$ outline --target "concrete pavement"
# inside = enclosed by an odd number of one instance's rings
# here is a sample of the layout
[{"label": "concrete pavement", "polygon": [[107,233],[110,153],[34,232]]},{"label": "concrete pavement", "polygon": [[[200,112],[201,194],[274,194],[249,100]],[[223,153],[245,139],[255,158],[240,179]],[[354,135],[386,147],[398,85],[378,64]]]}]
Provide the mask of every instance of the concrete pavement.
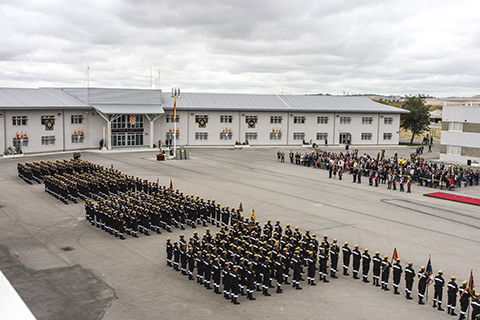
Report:
[{"label": "concrete pavement", "polygon": [[[317,316],[323,319],[389,319],[395,317],[407,319],[450,319],[448,315],[431,307],[432,286],[426,306],[419,306],[416,300],[405,300],[403,276],[399,296],[343,276],[312,288],[302,281],[303,290],[297,291],[284,285],[284,293],[266,297],[255,293],[256,301],[248,301],[242,296],[237,307],[167,267],[165,261],[165,241],[168,236],[176,240],[181,232],[178,228],[171,233],[121,241],[85,222],[83,203],[65,205],[43,191],[43,185],[28,185],[16,176],[16,162],[62,159],[68,156],[51,154],[0,160],[0,237],[1,253],[0,268],[38,319],[220,319],[297,318]],[[343,181],[328,179],[328,171],[276,162],[276,148],[251,148],[239,150],[218,148],[190,149],[190,160],[156,162],[155,151],[102,153],[98,152],[82,152],[82,158],[154,181],[158,178],[166,186],[172,178],[174,188],[234,207],[242,203],[248,216],[253,208],[262,224],[268,219],[281,220],[283,227],[287,222],[303,231],[308,228],[319,237],[328,234],[330,239],[337,238],[340,244],[348,240],[351,247],[358,243],[362,249],[368,247],[371,253],[379,251],[390,256],[396,246],[404,268],[408,261],[413,261],[415,270],[426,264],[430,254],[435,273],[442,268],[446,280],[456,274],[459,284],[468,278],[471,269],[478,270],[480,259],[477,248],[480,243],[478,207],[425,197],[422,193],[431,192],[429,188],[413,186],[412,194],[390,191],[383,185],[377,188],[352,183],[350,174],[345,174]],[[401,157],[408,157],[413,147],[385,147],[387,157],[397,151]],[[480,197],[480,187],[465,188],[465,195]],[[381,147],[359,147],[360,153],[376,154]],[[433,159],[438,158],[438,146],[434,146],[434,152],[424,157]],[[183,233],[189,238],[194,231],[188,228]],[[345,150],[339,147],[327,147],[328,150]],[[415,281],[413,296],[417,294]]]}]

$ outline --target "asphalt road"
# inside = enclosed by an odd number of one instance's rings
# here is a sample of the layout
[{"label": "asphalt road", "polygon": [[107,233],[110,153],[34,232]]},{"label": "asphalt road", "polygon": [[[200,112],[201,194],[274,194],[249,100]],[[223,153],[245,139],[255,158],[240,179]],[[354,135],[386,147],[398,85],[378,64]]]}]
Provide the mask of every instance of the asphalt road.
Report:
[{"label": "asphalt road", "polygon": [[[405,300],[403,276],[399,295],[394,295],[390,278],[389,292],[339,274],[339,278],[313,287],[302,281],[303,291],[284,286],[284,293],[268,297],[255,293],[256,301],[247,301],[244,296],[239,299],[240,305],[235,305],[165,266],[165,244],[167,236],[176,240],[182,231],[189,238],[194,231],[175,229],[171,235],[166,233],[121,241],[85,222],[83,203],[65,205],[44,192],[43,185],[28,185],[16,176],[16,162],[70,158],[72,153],[30,156],[22,159],[0,159],[0,268],[38,319],[271,319],[318,317],[322,319],[450,319],[450,315],[432,308],[433,287],[429,288],[427,305],[417,305],[415,281],[412,301]],[[186,193],[216,200],[223,205],[237,207],[241,201],[248,217],[253,207],[262,225],[267,219],[280,220],[283,226],[288,223],[302,231],[309,229],[320,238],[325,234],[342,244],[348,240],[351,247],[358,243],[361,249],[368,247],[372,254],[377,250],[390,257],[396,246],[404,268],[408,261],[413,261],[415,270],[426,264],[430,254],[435,273],[442,268],[446,281],[454,274],[459,284],[468,278],[471,269],[479,272],[480,216],[478,207],[426,197],[422,194],[435,190],[413,185],[412,195],[388,190],[385,185],[369,187],[365,178],[362,184],[353,184],[350,174],[345,174],[343,181],[328,179],[327,171],[277,162],[275,148],[251,148],[239,150],[211,148],[190,149],[190,160],[157,162],[154,152],[82,152],[82,158],[107,166],[113,166],[123,172],[168,185],[171,178],[175,187]],[[407,157],[412,148],[398,146],[386,148],[387,157],[398,150],[400,156]],[[464,190],[467,195],[480,197],[480,187],[471,187]],[[377,154],[379,147],[360,147],[360,153]],[[426,158],[438,158],[437,146]]]}]

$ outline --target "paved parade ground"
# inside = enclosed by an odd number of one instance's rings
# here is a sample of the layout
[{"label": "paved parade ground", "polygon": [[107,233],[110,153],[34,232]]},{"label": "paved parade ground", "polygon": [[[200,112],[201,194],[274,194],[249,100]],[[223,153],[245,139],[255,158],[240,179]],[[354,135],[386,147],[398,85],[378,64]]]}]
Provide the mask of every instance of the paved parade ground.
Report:
[{"label": "paved parade ground", "polygon": [[[122,241],[86,223],[83,201],[66,205],[44,192],[44,186],[36,183],[29,185],[17,177],[17,162],[71,158],[72,153],[30,156],[19,159],[0,159],[0,269],[37,319],[284,319],[313,317],[324,319],[454,319],[432,307],[433,286],[429,286],[427,305],[418,305],[416,280],[411,301],[405,299],[403,274],[399,295],[394,295],[390,275],[389,292],[338,273],[339,278],[326,283],[319,282],[315,288],[301,281],[302,290],[295,290],[290,286],[283,286],[285,292],[266,297],[255,291],[256,301],[247,301],[245,297],[239,297],[240,306],[234,304],[166,266],[165,242],[167,237],[177,240],[182,232],[188,239],[194,232],[189,226],[184,232],[174,228],[173,233],[132,238]],[[416,272],[431,258],[434,274],[442,268],[446,282],[455,274],[458,286],[469,277],[471,268],[480,280],[480,215],[478,206],[422,196],[438,190],[413,185],[411,194],[388,190],[385,185],[370,187],[366,178],[360,184],[352,183],[352,177],[347,172],[341,181],[328,178],[328,171],[300,166],[277,162],[275,148],[251,148],[242,149],[214,148],[190,149],[190,160],[156,162],[155,151],[115,151],[110,152],[82,151],[82,159],[120,170],[125,173],[169,185],[171,178],[175,189],[234,207],[243,204],[245,216],[249,217],[253,207],[262,226],[268,219],[279,220],[284,228],[287,223],[303,232],[308,228],[321,240],[326,233],[331,241],[336,238],[341,246],[347,240],[352,248],[359,243],[361,251],[367,247],[373,257],[375,250],[390,257],[396,247],[404,269],[410,260]],[[385,148],[387,157],[398,151],[400,157],[408,157],[413,147],[396,146]],[[376,155],[381,147],[359,147],[360,154]],[[465,195],[480,198],[480,186],[465,188]],[[434,159],[438,156],[438,146],[434,146],[434,152],[424,156]],[[445,287],[442,300],[445,308],[447,299]],[[196,229],[201,236],[205,228],[201,227]],[[340,147],[329,147],[333,151],[341,151]],[[213,234],[220,229],[210,226]]]}]

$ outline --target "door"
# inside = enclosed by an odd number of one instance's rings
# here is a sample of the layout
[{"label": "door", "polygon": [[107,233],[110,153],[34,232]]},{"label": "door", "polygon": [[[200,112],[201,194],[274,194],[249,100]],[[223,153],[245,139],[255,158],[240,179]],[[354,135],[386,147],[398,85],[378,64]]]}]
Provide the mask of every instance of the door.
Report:
[{"label": "door", "polygon": [[136,136],[135,133],[129,133],[125,134],[127,135],[127,146],[132,146],[136,145],[135,136]]},{"label": "door", "polygon": [[351,144],[351,134],[349,133],[340,133],[339,142],[341,144]]}]

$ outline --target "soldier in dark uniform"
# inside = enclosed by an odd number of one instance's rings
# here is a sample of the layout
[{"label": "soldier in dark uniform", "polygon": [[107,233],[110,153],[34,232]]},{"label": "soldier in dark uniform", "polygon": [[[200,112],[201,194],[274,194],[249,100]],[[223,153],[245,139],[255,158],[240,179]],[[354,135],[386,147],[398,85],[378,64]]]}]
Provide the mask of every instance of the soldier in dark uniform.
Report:
[{"label": "soldier in dark uniform", "polygon": [[298,251],[293,252],[295,253],[293,257],[291,258],[291,262],[293,270],[293,281],[292,279],[293,286],[296,290],[300,290],[303,288],[299,287],[299,283],[301,276],[303,264],[302,266],[302,259],[300,256],[300,252]]},{"label": "soldier in dark uniform", "polygon": [[204,258],[203,260],[203,264],[204,284],[206,288],[206,289],[211,290],[210,282],[212,273],[212,263],[210,257],[212,256],[208,253],[207,253]]},{"label": "soldier in dark uniform", "polygon": [[356,244],[354,250],[352,251],[353,257],[353,266],[352,264],[353,279],[359,279],[358,274],[360,266],[361,256],[361,254],[358,248],[360,247],[358,246],[360,245]]},{"label": "soldier in dark uniform", "polygon": [[336,273],[338,269],[338,261],[339,249],[336,243],[337,242],[333,242],[331,247],[330,250],[330,256],[331,264],[330,266],[331,278],[338,278],[336,275]]},{"label": "soldier in dark uniform", "polygon": [[180,268],[182,275],[187,275],[187,264],[188,260],[187,259],[187,250],[186,243],[182,243],[181,241],[180,246]]},{"label": "soldier in dark uniform", "polygon": [[400,263],[400,259],[398,257],[396,261],[396,262],[393,266],[393,280],[394,294],[400,294],[399,290],[398,292],[402,271],[403,273],[402,267]]},{"label": "soldier in dark uniform", "polygon": [[418,280],[419,278],[418,285],[418,294],[419,300],[418,304],[422,304],[421,305],[425,304],[423,301],[424,296],[425,294],[428,276],[428,275],[425,271],[425,266],[422,266],[420,271],[418,274]]},{"label": "soldier in dark uniform", "polygon": [[224,294],[224,298],[229,299],[231,299],[232,298],[230,294],[231,285],[230,268],[230,262],[228,261],[226,261],[222,269],[222,281],[224,288],[223,292]]},{"label": "soldier in dark uniform", "polygon": [[471,319],[474,320],[479,319],[480,311],[480,294],[476,294],[475,298],[471,301],[472,311]]},{"label": "soldier in dark uniform", "polygon": [[325,247],[321,247],[320,250],[318,258],[319,258],[319,269],[320,281],[327,282],[329,282],[326,277],[327,275],[328,255],[328,253],[326,253],[326,249]]},{"label": "soldier in dark uniform", "polygon": [[379,257],[380,252],[378,251],[377,251],[372,259],[373,263],[373,269],[372,267],[373,275],[373,285],[380,287],[379,280],[380,279],[381,267],[382,262],[380,256]]},{"label": "soldier in dark uniform", "polygon": [[352,253],[351,249],[348,246],[348,242],[345,242],[343,248],[342,246],[343,260],[343,275],[347,276],[351,275],[348,272],[348,270],[350,262],[350,257]]},{"label": "soldier in dark uniform", "polygon": [[316,286],[315,281],[314,283],[315,278],[316,264],[316,259],[313,251],[310,251],[308,254],[307,260],[308,266],[308,271],[307,276],[308,284],[313,285],[311,286]]},{"label": "soldier in dark uniform", "polygon": [[371,258],[368,252],[368,248],[366,248],[365,250],[364,248],[364,252],[362,255],[362,272],[363,282],[367,282],[366,283],[370,282],[368,279],[368,273],[370,268]]},{"label": "soldier in dark uniform", "polygon": [[214,293],[217,294],[221,294],[221,292],[219,290],[221,278],[221,272],[222,268],[220,264],[220,258],[216,257],[212,265],[213,275],[213,279]]},{"label": "soldier in dark uniform", "polygon": [[239,281],[241,280],[239,275],[238,272],[238,266],[236,265],[235,264],[230,272],[231,282],[232,302],[232,303],[236,305],[241,304],[236,300],[238,299],[239,289]]},{"label": "soldier in dark uniform", "polygon": [[193,275],[194,268],[195,262],[195,254],[193,250],[194,248],[190,246],[188,251],[187,254],[188,266],[188,270],[189,280],[194,280]]},{"label": "soldier in dark uniform", "polygon": [[201,284],[202,286],[204,283],[203,279],[204,275],[204,264],[202,255],[202,251],[198,250],[198,249],[200,246],[197,249],[197,253],[195,257],[195,259],[197,267],[197,283]]},{"label": "soldier in dark uniform", "polygon": [[167,266],[173,267],[172,266],[173,248],[173,247],[170,241],[172,240],[169,238],[167,238],[166,248],[167,258],[166,257],[167,262]]},{"label": "soldier in dark uniform", "polygon": [[413,264],[413,262],[409,262],[408,265],[409,266],[405,268],[405,278],[406,284],[405,288],[406,294],[406,299],[410,300],[414,299],[411,296],[413,285],[414,280],[415,276],[415,272],[412,266]]},{"label": "soldier in dark uniform", "polygon": [[459,320],[464,320],[466,317],[466,313],[468,308],[470,297],[471,296],[467,286],[467,281],[463,281],[462,286],[461,285],[459,289],[460,295],[460,304],[461,310]]},{"label": "soldier in dark uniform", "polygon": [[270,277],[271,270],[270,263],[270,257],[269,259],[268,255],[262,263],[262,267],[263,281],[262,285],[263,289],[263,295],[267,296],[271,296],[271,295],[268,291],[269,288],[271,284]]},{"label": "soldier in dark uniform", "polygon": [[180,271],[179,268],[180,254],[180,250],[178,246],[178,242],[176,241],[175,240],[173,247],[173,251],[174,261],[173,263],[175,272],[176,271]]},{"label": "soldier in dark uniform", "polygon": [[447,293],[448,297],[447,306],[448,314],[454,316],[458,315],[455,312],[456,303],[458,290],[458,286],[455,281],[456,281],[456,277],[452,276],[450,281],[447,285]]},{"label": "soldier in dark uniform", "polygon": [[252,261],[248,262],[246,267],[245,270],[246,280],[246,284],[247,298],[250,300],[255,300],[257,299],[253,297],[253,293],[255,289],[255,274],[252,268],[253,263],[251,262]]},{"label": "soldier in dark uniform", "polygon": [[391,264],[388,260],[388,255],[385,255],[383,260],[382,261],[382,277],[381,281],[382,287],[383,290],[387,291],[391,290],[388,287],[389,276],[390,272]]},{"label": "soldier in dark uniform", "polygon": [[284,274],[285,266],[283,261],[282,260],[282,255],[279,253],[277,256],[277,258],[274,263],[275,264],[275,268],[277,285],[277,289],[276,293],[283,293],[282,285],[283,283],[284,278]]},{"label": "soldier in dark uniform", "polygon": [[437,275],[434,279],[435,284],[434,285],[433,307],[437,307],[437,303],[438,305],[438,310],[441,311],[445,311],[441,306],[442,302],[443,290],[444,285],[445,287],[445,282],[442,276],[444,271],[440,270]]}]

